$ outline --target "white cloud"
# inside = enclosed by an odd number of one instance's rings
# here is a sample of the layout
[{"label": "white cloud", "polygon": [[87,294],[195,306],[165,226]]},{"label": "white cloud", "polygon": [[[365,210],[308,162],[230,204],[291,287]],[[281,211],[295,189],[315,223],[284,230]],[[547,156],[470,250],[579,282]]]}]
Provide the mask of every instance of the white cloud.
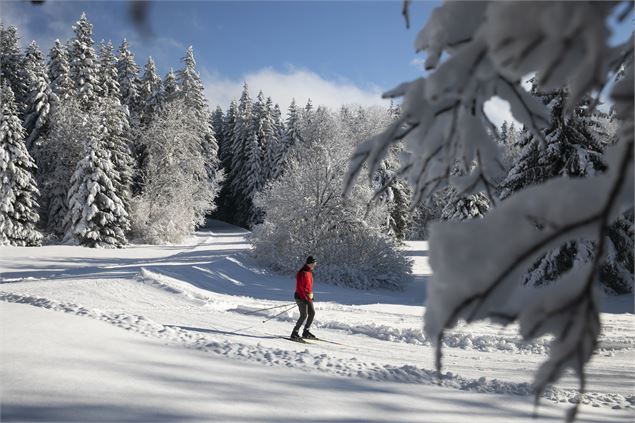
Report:
[{"label": "white cloud", "polygon": [[484,112],[492,122],[499,128],[506,120],[509,124],[514,123],[518,128],[523,126],[515,119],[511,113],[510,106],[508,102],[500,98],[495,96],[490,99],[484,103]]},{"label": "white cloud", "polygon": [[387,106],[388,101],[381,99],[382,89],[376,86],[362,88],[345,79],[328,80],[309,70],[289,66],[286,71],[281,72],[269,67],[245,74],[237,80],[229,79],[203,69],[202,76],[208,101],[213,108],[219,105],[223,108],[227,108],[232,99],[237,99],[241,96],[243,80],[247,82],[251,97],[255,98],[261,89],[266,96],[271,96],[274,103],[278,103],[284,112],[294,97],[299,105],[305,105],[309,98],[315,106],[322,105],[335,109],[344,104],[379,105]]}]

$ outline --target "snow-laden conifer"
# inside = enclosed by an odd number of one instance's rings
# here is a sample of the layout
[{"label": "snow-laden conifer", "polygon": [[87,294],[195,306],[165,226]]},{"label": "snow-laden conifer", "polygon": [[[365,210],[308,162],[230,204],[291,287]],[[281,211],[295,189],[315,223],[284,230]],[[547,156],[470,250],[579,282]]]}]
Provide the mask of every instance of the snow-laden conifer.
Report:
[{"label": "snow-laden conifer", "polygon": [[5,80],[0,87],[0,105],[1,109],[0,122],[0,245],[31,246],[41,245],[42,236],[36,228],[38,218],[36,197],[39,193],[34,179],[35,164],[27,150],[24,141],[24,131],[20,121],[13,93],[9,85]]},{"label": "snow-laden conifer", "polygon": [[119,48],[119,53],[117,59],[117,70],[118,80],[121,97],[121,103],[128,108],[132,125],[137,125],[140,112],[140,81],[138,76],[140,69],[135,61],[134,54],[130,51],[128,41],[124,38]]},{"label": "snow-laden conifer", "polygon": [[51,90],[43,55],[34,40],[27,48],[23,68],[25,73],[28,86],[25,113],[24,125],[26,133],[26,143],[28,151],[35,152],[36,143],[41,143],[40,137],[46,133],[52,103],[55,101],[55,97]]},{"label": "snow-laden conifer", "polygon": [[70,68],[67,49],[66,46],[56,39],[49,53],[48,72],[51,90],[56,97],[63,100],[71,96],[73,87],[70,77]]},{"label": "snow-laden conifer", "polygon": [[180,89],[177,81],[175,72],[171,68],[170,71],[167,73],[163,82],[163,86],[162,103],[170,102],[171,101],[178,97]]},{"label": "snow-laden conifer", "polygon": [[161,96],[162,82],[160,77],[156,71],[156,66],[152,57],[148,57],[143,76],[141,80],[140,95],[140,99],[142,106],[141,125],[146,126],[152,121],[159,111],[161,104]]},{"label": "snow-laden conifer", "polygon": [[181,59],[185,66],[178,74],[178,79],[180,90],[179,95],[183,100],[185,105],[190,108],[197,117],[197,120],[200,130],[196,132],[201,134],[200,142],[203,149],[209,180],[215,179],[218,168],[218,147],[211,124],[210,118],[211,114],[204,93],[204,87],[197,69],[192,46],[187,49],[185,56]]},{"label": "snow-laden conifer", "polygon": [[272,178],[277,179],[283,173],[286,166],[287,156],[291,150],[302,142],[302,139],[300,133],[301,118],[300,113],[296,104],[295,99],[292,99],[288,109],[284,135],[280,143],[275,159],[275,163],[273,166],[273,171]]},{"label": "snow-laden conifer", "polygon": [[97,101],[99,85],[98,76],[98,64],[92,37],[93,26],[89,22],[85,13],[82,13],[80,18],[73,27],[75,36],[71,41],[71,45],[69,53],[70,65],[70,70],[69,75],[74,87],[74,91],[83,109],[87,111],[91,110],[95,105]]},{"label": "snow-laden conifer", "polygon": [[126,244],[125,232],[128,228],[128,217],[121,199],[117,196],[115,182],[119,176],[112,162],[110,152],[104,141],[108,135],[107,128],[103,118],[93,117],[89,136],[84,145],[84,156],[77,165],[70,182],[70,187],[67,195],[68,213],[66,220],[66,239],[74,239],[81,245],[89,247],[112,248],[117,248]]},{"label": "snow-laden conifer", "polygon": [[48,232],[62,238],[65,232],[65,222],[68,212],[67,195],[71,179],[77,164],[84,154],[84,148],[83,144],[89,137],[92,130],[89,115],[83,111],[77,98],[73,97],[61,98],[51,112],[51,125],[44,141],[38,151],[40,174],[47,175],[42,179],[40,188],[42,196],[41,201],[45,226]]},{"label": "snow-laden conifer", "polygon": [[0,22],[0,79],[7,81],[14,95],[16,109],[22,119],[26,106],[26,99],[28,95],[28,84],[25,78],[26,76],[23,67],[24,57],[20,48],[17,28],[13,25],[9,25],[6,29]]},{"label": "snow-laden conifer", "polygon": [[[112,44],[109,42],[100,49],[100,65],[101,101],[98,108],[104,128],[102,143],[111,155],[111,160],[117,175],[113,180],[116,194],[123,204],[127,214],[129,214],[134,165],[134,161],[130,149],[131,128],[129,122],[129,117],[120,101],[120,88],[118,82],[118,76]],[[126,231],[129,226],[125,220],[121,225]]]}]

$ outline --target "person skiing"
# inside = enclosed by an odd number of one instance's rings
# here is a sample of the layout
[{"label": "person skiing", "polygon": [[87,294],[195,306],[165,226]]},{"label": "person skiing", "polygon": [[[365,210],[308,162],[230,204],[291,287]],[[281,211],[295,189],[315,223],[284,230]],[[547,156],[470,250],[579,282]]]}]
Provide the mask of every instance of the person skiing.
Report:
[{"label": "person skiing", "polygon": [[[313,303],[314,298],[313,291],[313,281],[312,272],[318,262],[310,255],[304,265],[296,274],[296,288],[294,297],[300,311],[300,315],[290,337],[293,341],[299,341],[303,338],[308,339],[317,339],[309,330],[314,318],[315,314]],[[299,335],[299,330],[306,320],[302,336]]]}]

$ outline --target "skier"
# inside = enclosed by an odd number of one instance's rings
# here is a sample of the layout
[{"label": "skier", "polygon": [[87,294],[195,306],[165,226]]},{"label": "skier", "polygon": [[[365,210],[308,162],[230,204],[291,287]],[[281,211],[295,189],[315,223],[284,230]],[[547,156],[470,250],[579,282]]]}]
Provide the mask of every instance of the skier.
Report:
[{"label": "skier", "polygon": [[[300,316],[294,328],[290,338],[295,341],[299,341],[303,338],[308,339],[317,339],[309,330],[315,314],[313,303],[313,281],[312,272],[318,262],[310,255],[306,261],[305,265],[296,273],[296,288],[294,296],[296,302],[299,308]],[[306,318],[306,323],[301,338],[299,334],[299,330]]]}]

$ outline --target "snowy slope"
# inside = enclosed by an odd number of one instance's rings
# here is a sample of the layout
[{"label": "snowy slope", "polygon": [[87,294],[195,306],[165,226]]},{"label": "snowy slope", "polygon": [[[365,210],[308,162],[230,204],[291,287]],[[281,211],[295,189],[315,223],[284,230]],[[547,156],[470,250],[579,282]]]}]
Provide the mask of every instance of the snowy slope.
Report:
[{"label": "snowy slope", "polygon": [[[66,246],[32,248],[0,247],[0,309],[2,313],[2,421],[54,420],[59,421],[300,421],[465,421],[509,421],[511,415],[527,421],[533,410],[530,392],[531,373],[545,357],[546,341],[530,344],[520,342],[513,329],[482,324],[458,328],[446,339],[445,373],[440,387],[435,385],[432,349],[420,330],[427,274],[427,243],[410,243],[406,248],[414,260],[415,281],[404,292],[366,291],[321,285],[316,271],[316,334],[335,343],[294,344],[279,337],[288,335],[297,316],[295,308],[263,324],[285,308],[253,313],[255,309],[291,303],[294,278],[265,272],[249,257],[245,231],[214,221],[181,246],[136,246],[122,250],[98,250]],[[602,316],[605,329],[599,352],[590,363],[588,390],[581,421],[630,421],[634,420],[635,344],[634,315],[614,312],[632,308],[632,298],[610,299]],[[560,420],[566,403],[576,397],[574,378],[546,392],[539,413]]]}]

